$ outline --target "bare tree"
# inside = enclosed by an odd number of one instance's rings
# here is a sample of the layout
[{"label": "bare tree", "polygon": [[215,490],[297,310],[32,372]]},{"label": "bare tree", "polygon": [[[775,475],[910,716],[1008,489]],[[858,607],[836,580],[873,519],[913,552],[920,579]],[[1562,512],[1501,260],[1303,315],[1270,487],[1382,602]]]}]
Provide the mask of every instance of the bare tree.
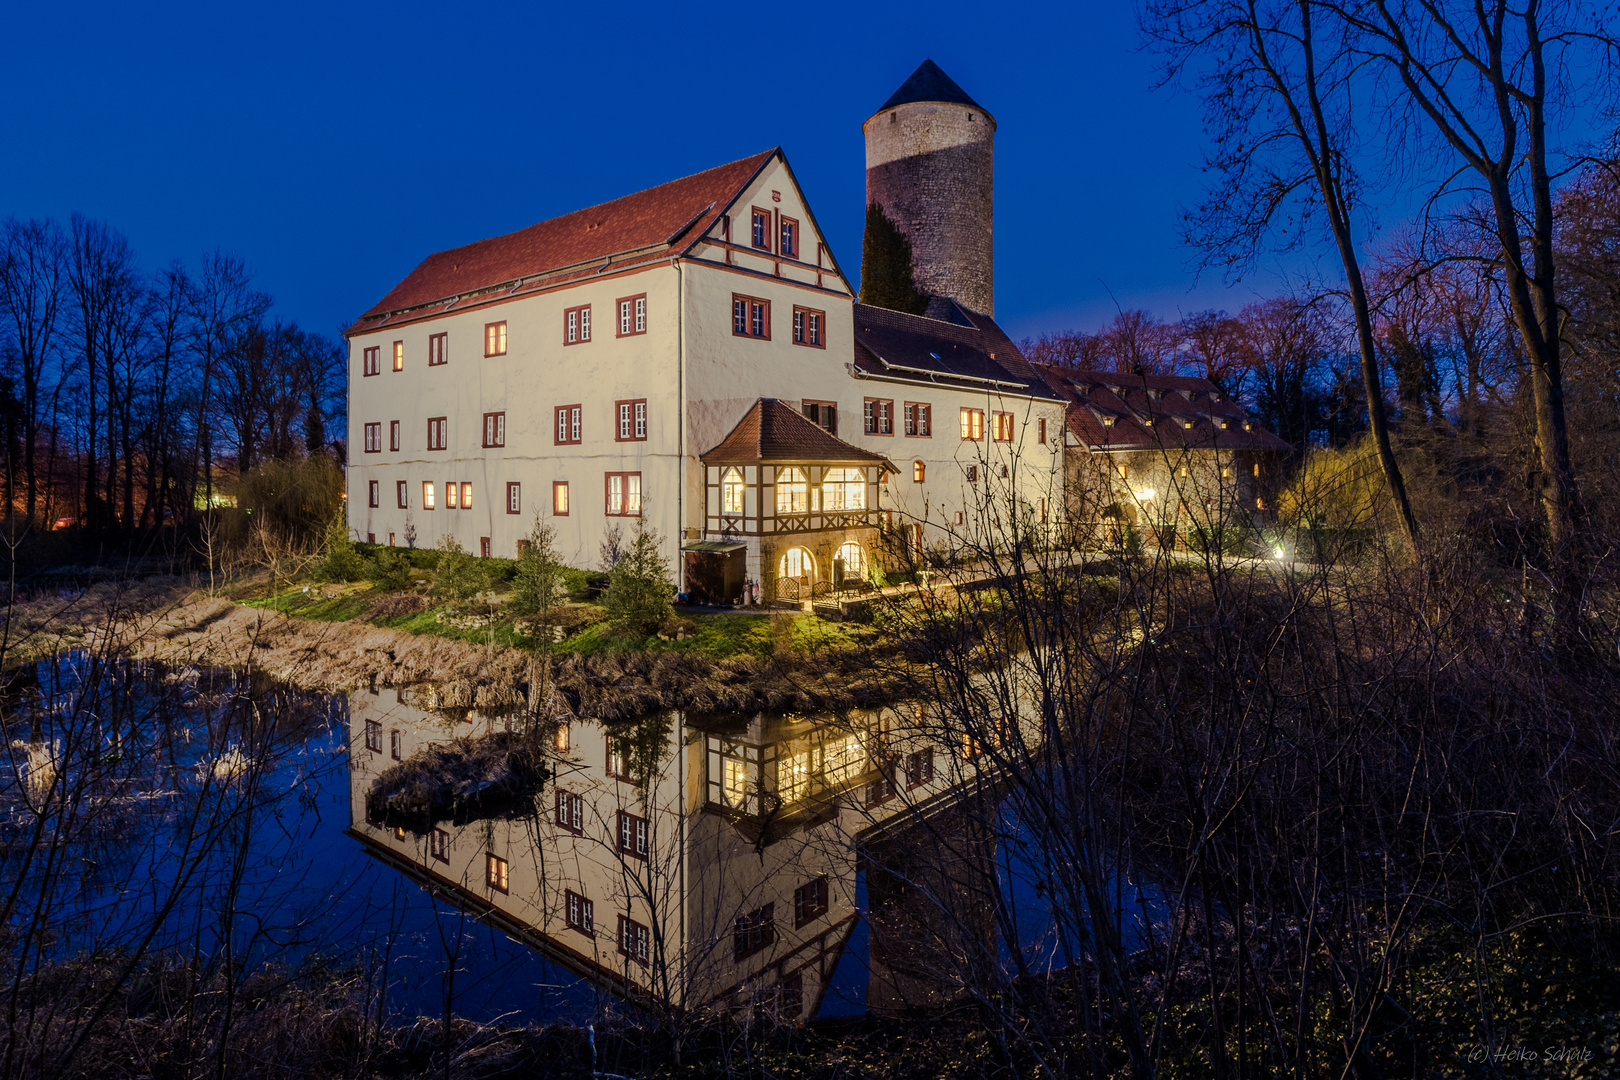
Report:
[{"label": "bare tree", "polygon": [[53,350],[64,287],[65,243],[57,225],[48,219],[9,219],[5,222],[0,257],[0,310],[4,313],[17,352],[23,416],[22,450],[24,479],[27,486],[26,515],[31,522],[40,504],[36,454],[44,415],[43,398],[45,381]]},{"label": "bare tree", "polygon": [[[1500,253],[1505,289],[1530,373],[1548,551],[1556,583],[1554,606],[1558,624],[1567,630],[1577,614],[1581,587],[1580,498],[1569,450],[1560,346],[1563,320],[1555,258],[1554,155],[1549,126],[1558,111],[1586,109],[1595,118],[1614,95],[1608,88],[1614,44],[1610,10],[1589,3],[1534,0],[1515,5],[1505,0],[1374,0],[1365,4],[1335,5],[1355,49],[1380,60],[1396,91],[1390,107],[1397,117],[1412,121],[1402,132],[1420,135],[1397,146],[1403,156],[1416,159],[1438,140],[1484,188]],[[1450,182],[1444,165],[1436,190],[1443,193]],[[1578,83],[1570,65],[1580,65]]]},{"label": "bare tree", "polygon": [[1359,149],[1354,108],[1359,72],[1354,51],[1338,26],[1321,26],[1318,0],[1153,0],[1144,7],[1143,28],[1164,58],[1164,83],[1190,82],[1203,94],[1217,145],[1210,162],[1223,181],[1189,221],[1188,237],[1205,251],[1206,263],[1236,268],[1250,264],[1267,238],[1276,235],[1285,247],[1305,243],[1313,214],[1321,213],[1343,268],[1365,388],[1370,427],[1389,492],[1409,544],[1416,550],[1418,527],[1390,441],[1370,300],[1362,272],[1354,224],[1362,206],[1362,181],[1352,164]]}]

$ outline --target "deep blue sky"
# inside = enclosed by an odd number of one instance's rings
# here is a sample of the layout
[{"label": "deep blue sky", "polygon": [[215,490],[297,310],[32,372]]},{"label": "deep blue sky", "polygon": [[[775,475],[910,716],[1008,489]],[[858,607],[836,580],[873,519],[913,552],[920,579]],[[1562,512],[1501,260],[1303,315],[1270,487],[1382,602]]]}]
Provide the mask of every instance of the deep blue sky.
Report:
[{"label": "deep blue sky", "polygon": [[1013,336],[1101,324],[1120,306],[1150,308],[1167,317],[1216,305],[1234,310],[1257,295],[1247,283],[1228,290],[1211,277],[1196,285],[1177,217],[1200,193],[1201,134],[1197,101],[1152,89],[1153,58],[1139,51],[1131,3],[970,5],[947,0],[914,6],[587,4],[388,5],[281,3],[251,12],[241,5],[14,4],[0,49],[0,215],[98,215],[126,232],[149,267],[219,246],[244,256],[283,315],[328,332],[368,307],[428,253],[513,229],[781,143],[844,267],[858,272],[864,196],[863,122],[925,57],[932,57],[998,119],[996,174],[997,314]]}]

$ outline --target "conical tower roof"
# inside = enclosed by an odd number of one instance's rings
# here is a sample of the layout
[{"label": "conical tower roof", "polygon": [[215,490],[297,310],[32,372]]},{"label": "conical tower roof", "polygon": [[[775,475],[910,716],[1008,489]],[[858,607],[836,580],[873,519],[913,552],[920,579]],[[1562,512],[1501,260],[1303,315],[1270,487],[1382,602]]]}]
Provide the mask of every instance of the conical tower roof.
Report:
[{"label": "conical tower roof", "polygon": [[876,112],[881,112],[905,104],[917,102],[942,102],[966,105],[986,111],[975,101],[931,59],[926,59]]}]

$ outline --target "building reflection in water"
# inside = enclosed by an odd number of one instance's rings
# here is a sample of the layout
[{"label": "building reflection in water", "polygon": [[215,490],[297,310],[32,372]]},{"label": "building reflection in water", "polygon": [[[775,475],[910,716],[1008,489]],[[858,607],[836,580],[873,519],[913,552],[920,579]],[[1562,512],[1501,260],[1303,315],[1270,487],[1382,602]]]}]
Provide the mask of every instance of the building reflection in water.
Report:
[{"label": "building reflection in water", "polygon": [[[955,875],[934,846],[921,858],[905,841],[909,830],[950,819],[975,767],[970,756],[931,743],[903,711],[881,710],[835,720],[761,716],[727,720],[665,714],[613,725],[581,720],[526,728],[527,718],[434,709],[431,690],[356,691],[350,698],[351,833],[367,851],[454,904],[583,976],[645,1005],[791,1022],[815,1015],[857,922],[856,872],[865,869],[877,914],[872,934],[869,1004],[880,1009],[921,1003],[949,990],[924,961],[925,937],[941,945],[936,888],[993,868],[993,846],[951,845],[968,872]],[[548,777],[521,814],[396,827],[366,797],[383,773],[455,738],[523,731],[544,749]],[[926,877],[930,911],[905,899]],[[972,935],[986,930],[973,915],[949,920]]]}]

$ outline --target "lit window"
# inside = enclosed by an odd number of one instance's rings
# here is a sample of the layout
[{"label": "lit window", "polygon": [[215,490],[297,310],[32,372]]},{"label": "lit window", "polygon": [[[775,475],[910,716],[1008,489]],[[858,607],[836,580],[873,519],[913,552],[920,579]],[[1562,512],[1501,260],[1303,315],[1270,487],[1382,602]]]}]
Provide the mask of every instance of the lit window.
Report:
[{"label": "lit window", "polygon": [[1046,428],[1047,422],[1045,418],[1039,418],[1037,421],[1037,441],[1044,445],[1046,441]]},{"label": "lit window", "polygon": [[614,516],[639,516],[641,512],[641,473],[614,473],[606,474],[606,514]]},{"label": "lit window", "polygon": [[744,501],[745,485],[743,476],[739,469],[733,467],[728,469],[722,477],[721,490],[722,512],[726,514],[744,514]]},{"label": "lit window", "polygon": [[509,868],[507,860],[488,852],[486,858],[486,886],[504,893],[509,892]]},{"label": "lit window", "polygon": [[422,485],[423,510],[431,510],[435,509],[435,488],[433,482],[424,481]]},{"label": "lit window", "polygon": [[404,362],[404,346],[402,341],[394,341],[392,348],[392,370],[397,372],[403,370]]},{"label": "lit window", "polygon": [[993,424],[993,441],[1008,442],[1013,441],[1014,419],[1013,414],[1008,412],[994,412],[992,416]]},{"label": "lit window", "polygon": [[553,481],[553,513],[557,516],[567,516],[569,512],[569,486],[567,481]]},{"label": "lit window", "polygon": [[460,486],[461,496],[461,509],[466,510],[472,509],[473,491],[473,484],[470,482],[462,482]]},{"label": "lit window", "polygon": [[866,509],[866,478],[862,469],[850,467],[840,467],[827,470],[822,483],[822,497],[823,509],[829,512],[837,512]]},{"label": "lit window", "polygon": [[960,410],[961,432],[962,439],[978,441],[983,439],[984,427],[984,410],[964,408]]},{"label": "lit window", "polygon": [[486,324],[485,331],[485,357],[504,355],[507,351],[507,325],[505,321]]},{"label": "lit window", "polygon": [[925,482],[926,474],[926,465],[922,460],[916,460],[913,465],[913,477],[914,483],[921,483]]},{"label": "lit window", "polygon": [[780,515],[789,514],[799,514],[808,512],[808,478],[802,469],[790,466],[776,469],[776,513]]}]

